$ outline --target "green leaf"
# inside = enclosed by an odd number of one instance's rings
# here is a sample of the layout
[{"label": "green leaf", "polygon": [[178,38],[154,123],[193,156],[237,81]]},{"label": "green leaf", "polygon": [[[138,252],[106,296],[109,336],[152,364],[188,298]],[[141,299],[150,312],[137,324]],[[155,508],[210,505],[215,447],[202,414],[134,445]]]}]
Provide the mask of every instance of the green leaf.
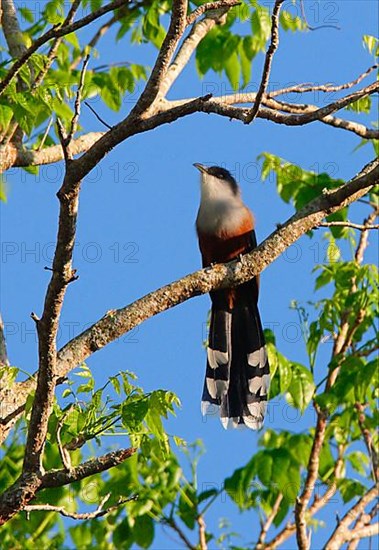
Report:
[{"label": "green leaf", "polygon": [[363,43],[364,47],[366,47],[369,52],[376,57],[379,55],[379,40],[377,37],[370,35],[363,35]]},{"label": "green leaf", "polygon": [[149,409],[149,405],[148,398],[145,396],[141,398],[128,398],[124,403],[121,410],[122,418],[122,422],[125,427],[132,430],[132,431],[136,430],[144,419]]},{"label": "green leaf", "polygon": [[34,16],[33,11],[28,8],[24,7],[18,7],[18,9],[20,13],[25,20],[25,21],[29,23],[33,23],[34,21]]},{"label": "green leaf", "polygon": [[224,65],[225,67],[225,72],[231,85],[234,90],[238,90],[239,86],[240,77],[241,71],[241,67],[239,58],[237,52],[233,52],[225,61]]},{"label": "green leaf", "polygon": [[358,481],[349,479],[343,479],[338,481],[338,488],[341,494],[344,503],[347,503],[355,497],[361,496],[366,493],[367,488],[363,484]]},{"label": "green leaf", "polygon": [[352,466],[360,475],[365,476],[367,475],[367,471],[365,467],[363,466],[369,466],[370,460],[368,456],[364,453],[361,451],[353,451],[348,455],[346,456],[347,460],[351,463]]},{"label": "green leaf", "polygon": [[196,492],[192,485],[187,484],[182,491],[180,497],[179,501],[178,514],[181,519],[189,529],[193,529],[195,525],[196,519],[198,514],[197,510],[197,506],[198,502]]},{"label": "green leaf", "polygon": [[117,523],[117,526],[113,532],[112,541],[116,548],[120,548],[124,549],[128,547],[129,549],[133,542],[133,533],[131,528],[129,524],[129,518],[124,518],[123,520]]},{"label": "green leaf", "polygon": [[300,409],[303,413],[309,404],[313,396],[315,390],[315,386],[312,373],[305,367],[298,363],[292,364],[292,379],[288,391],[291,397],[290,401],[294,407]]},{"label": "green leaf", "polygon": [[10,122],[12,118],[13,114],[12,108],[6,105],[0,104],[0,128],[3,132],[7,129]]},{"label": "green leaf", "polygon": [[154,524],[153,519],[148,515],[146,514],[141,516],[137,516],[135,520],[135,524],[133,530],[134,539],[139,546],[143,548],[149,548],[153,542],[154,538]]},{"label": "green leaf", "polygon": [[347,110],[359,113],[364,113],[369,114],[371,110],[371,104],[372,104],[370,96],[366,96],[359,99],[350,104],[345,107],[346,109]]},{"label": "green leaf", "polygon": [[0,174],[0,201],[4,202],[5,204],[7,201],[7,194],[6,183],[4,178],[2,174]]}]

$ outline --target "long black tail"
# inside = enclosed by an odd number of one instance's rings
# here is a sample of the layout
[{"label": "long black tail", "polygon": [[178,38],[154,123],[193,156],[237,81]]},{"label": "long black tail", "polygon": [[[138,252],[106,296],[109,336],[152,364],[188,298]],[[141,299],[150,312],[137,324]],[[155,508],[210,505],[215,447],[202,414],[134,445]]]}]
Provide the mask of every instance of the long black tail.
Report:
[{"label": "long black tail", "polygon": [[[237,290],[239,296],[233,308],[221,307],[217,300],[213,300],[207,355],[206,373],[202,399],[202,414],[208,414],[218,406],[222,423],[225,428],[235,428],[245,424],[248,428],[256,430],[262,427],[267,405],[268,393],[270,381],[269,366],[263,331],[256,301],[251,299],[251,293],[239,292],[240,286]],[[245,298],[250,295],[249,299]]]}]

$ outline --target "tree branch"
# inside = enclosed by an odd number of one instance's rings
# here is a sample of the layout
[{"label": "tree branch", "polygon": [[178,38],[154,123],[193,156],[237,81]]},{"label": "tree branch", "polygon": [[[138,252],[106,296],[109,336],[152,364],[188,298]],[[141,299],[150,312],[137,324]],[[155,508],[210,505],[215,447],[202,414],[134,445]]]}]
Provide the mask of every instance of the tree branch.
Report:
[{"label": "tree branch", "polygon": [[[376,503],[368,514],[363,513],[356,522],[352,532],[357,532],[363,527],[369,525],[374,518],[377,517],[379,507]],[[356,550],[359,544],[360,538],[357,537],[350,540],[347,550]]]},{"label": "tree branch", "polygon": [[185,30],[187,24],[186,15],[187,17],[188,0],[173,0],[172,12],[169,27],[157,57],[156,61],[144,90],[141,95],[131,113],[131,118],[135,115],[139,115],[146,111],[153,103],[159,93],[161,84],[167,73],[171,60],[179,41]]},{"label": "tree branch", "polygon": [[321,85],[317,85],[309,84],[311,85],[302,84],[285,88],[280,89],[269,93],[268,96],[269,98],[273,98],[277,96],[292,93],[305,93],[318,91],[326,93],[341,91],[347,89],[351,88],[358,84],[372,72],[378,68],[378,64],[374,64],[374,65],[370,67],[364,72],[351,82],[338,85],[331,85],[327,84]]},{"label": "tree branch", "polygon": [[42,317],[37,323],[39,358],[39,366],[37,378],[37,386],[32,408],[25,450],[23,473],[37,473],[42,471],[42,455],[45,443],[49,419],[53,403],[56,383],[56,337],[59,325],[59,320],[64,297],[68,284],[75,279],[75,273],[72,268],[72,257],[75,241],[77,215],[80,185],[72,171],[73,161],[66,161],[66,172],[62,186],[57,194],[60,202],[59,225],[52,269],[52,276],[47,289]]},{"label": "tree branch", "polygon": [[264,543],[266,539],[267,534],[279,510],[281,503],[283,499],[283,494],[279,493],[272,508],[271,513],[267,516],[266,520],[261,527],[259,538],[256,546],[256,550],[263,550],[265,546]]},{"label": "tree branch", "polygon": [[202,514],[197,517],[197,521],[199,528],[199,546],[200,550],[208,550],[208,547],[206,537],[206,525]]},{"label": "tree branch", "polygon": [[379,229],[379,224],[371,225],[359,224],[353,223],[349,221],[336,221],[332,222],[325,222],[321,223],[318,227],[344,227],[356,229],[362,231],[374,230]]},{"label": "tree branch", "polygon": [[26,47],[24,43],[22,33],[18,21],[16,11],[13,0],[1,0],[1,5],[2,9],[1,16],[1,21],[6,41],[10,52],[13,57],[17,58],[23,55],[26,51]]},{"label": "tree branch", "polygon": [[197,7],[187,18],[187,25],[191,25],[193,23],[202,15],[212,10],[219,10],[223,8],[229,8],[236,6],[241,5],[241,0],[217,0],[219,1],[207,2]]},{"label": "tree branch", "polygon": [[68,471],[66,469],[56,470],[52,470],[42,475],[40,473],[23,473],[14,484],[5,491],[0,497],[0,525],[3,525],[17,513],[25,508],[41,489],[61,487],[105,471],[122,463],[136,452],[136,448],[129,448],[114,451],[94,459],[89,460]]},{"label": "tree branch", "polygon": [[103,516],[117,509],[122,505],[130,501],[132,499],[121,499],[117,504],[104,508],[105,503],[108,501],[111,495],[109,492],[101,501],[96,509],[92,512],[80,513],[70,512],[66,510],[63,506],[56,506],[48,504],[44,504],[28,505],[22,510],[28,513],[38,511],[51,512],[55,512],[65,517],[77,520],[84,520],[95,519]]},{"label": "tree branch", "polygon": [[[359,515],[363,513],[366,506],[378,496],[378,487],[374,486],[362,496],[359,500],[345,515],[339,523],[331,536],[328,540],[324,548],[326,550],[334,550],[341,547],[346,541],[352,540],[352,538],[362,538],[362,536],[371,536],[364,534],[366,527],[359,530],[352,536],[353,531],[349,531],[349,527],[353,521],[359,517]],[[361,532],[361,536],[359,536],[359,532]]]},{"label": "tree branch", "polygon": [[[210,13],[202,20],[194,24],[189,34],[184,40],[179,49],[173,61],[168,68],[167,73],[160,86],[159,97],[163,100],[173,84],[187,64],[190,58],[201,41],[215,25],[224,23],[225,15],[229,9],[239,3],[234,0],[211,3],[218,5],[218,9]],[[196,9],[187,19],[187,25],[196,20],[196,17],[192,17],[194,13],[200,11],[205,12],[208,4],[204,4]]]},{"label": "tree branch", "polygon": [[318,476],[319,470],[320,455],[324,441],[327,422],[327,418],[326,413],[317,408],[317,420],[311,452],[307,467],[307,474],[302,495],[296,499],[295,512],[296,536],[299,550],[308,550],[310,546],[310,541],[306,529],[306,512],[307,506],[313,493]]},{"label": "tree branch", "polygon": [[[293,114],[299,114],[313,113],[319,109],[318,106],[293,104],[276,101],[265,96],[262,99],[261,104],[270,108],[268,109],[262,109],[258,112],[257,117],[267,119],[275,123],[291,125],[298,125],[299,121],[295,121],[290,117],[280,112],[282,111]],[[256,97],[256,93],[237,93],[230,95],[213,97],[208,106],[206,112],[210,112],[233,119],[243,121],[248,110],[239,108],[228,108],[229,105],[241,104],[254,102]],[[365,139],[379,139],[379,130],[367,127],[359,123],[328,115],[318,120],[325,124],[352,132]],[[184,100],[164,101],[163,105],[167,108],[185,105],[188,100]],[[306,125],[307,120],[299,122]]]},{"label": "tree branch", "polygon": [[259,89],[253,106],[249,113],[246,115],[245,122],[247,124],[251,123],[256,117],[260,107],[261,101],[265,93],[269,80],[269,79],[273,57],[279,45],[279,17],[281,8],[284,0],[276,0],[273,10],[271,21],[272,21],[271,32],[271,39],[269,47],[266,54],[262,77]]},{"label": "tree branch", "polygon": [[371,460],[372,467],[372,471],[374,479],[378,484],[379,481],[379,458],[375,448],[372,441],[372,435],[367,427],[365,423],[366,418],[365,413],[365,409],[364,405],[360,403],[354,404],[358,414],[358,422],[366,447]]}]

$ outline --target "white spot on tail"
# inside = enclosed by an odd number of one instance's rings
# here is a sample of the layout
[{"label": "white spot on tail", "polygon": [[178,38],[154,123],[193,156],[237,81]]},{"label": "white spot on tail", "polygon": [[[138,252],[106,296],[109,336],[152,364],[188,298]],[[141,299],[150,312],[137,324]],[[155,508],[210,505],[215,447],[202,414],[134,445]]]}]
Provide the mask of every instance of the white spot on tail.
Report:
[{"label": "white spot on tail", "polygon": [[229,382],[224,380],[215,379],[207,377],[206,380],[207,388],[210,395],[213,399],[218,399],[220,398],[227,393],[229,384]]},{"label": "white spot on tail", "polygon": [[214,350],[208,347],[207,350],[207,354],[209,366],[213,369],[215,369],[219,367],[228,363],[229,357],[228,352],[223,352],[218,350]]},{"label": "white spot on tail", "polygon": [[259,419],[259,420],[251,416],[243,416],[243,418],[245,425],[249,428],[253,430],[258,430],[262,428],[263,423],[263,419]]},{"label": "white spot on tail", "polygon": [[249,382],[249,390],[250,392],[255,394],[257,393],[259,389],[261,389],[260,394],[261,395],[267,395],[270,383],[270,376],[271,375],[267,374],[266,375],[253,377]]},{"label": "white spot on tail", "polygon": [[250,366],[255,367],[263,368],[265,365],[267,361],[267,354],[266,347],[262,346],[260,349],[253,352],[247,355],[248,363]]},{"label": "white spot on tail", "polygon": [[244,427],[243,424],[239,424],[239,417],[220,417],[221,422],[225,430],[226,429],[240,429]]}]

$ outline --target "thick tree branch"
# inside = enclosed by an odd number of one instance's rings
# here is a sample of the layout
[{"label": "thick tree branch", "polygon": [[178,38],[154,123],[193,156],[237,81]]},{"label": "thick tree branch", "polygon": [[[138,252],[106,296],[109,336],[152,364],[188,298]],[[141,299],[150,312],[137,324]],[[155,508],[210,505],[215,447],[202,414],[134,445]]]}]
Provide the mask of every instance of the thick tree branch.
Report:
[{"label": "thick tree branch", "polygon": [[[171,87],[186,66],[192,55],[201,41],[215,25],[222,24],[225,20],[225,16],[229,9],[239,3],[233,0],[225,1],[211,3],[218,5],[218,9],[210,13],[202,20],[194,24],[189,34],[184,40],[179,49],[173,61],[168,68],[167,73],[161,84],[159,92],[159,97],[163,100]],[[203,4],[192,13],[187,19],[187,23],[197,20],[192,15],[199,11],[205,12],[208,4]]]},{"label": "thick tree branch", "polygon": [[[358,531],[362,528],[366,526],[370,525],[373,519],[377,517],[379,508],[379,505],[376,503],[368,514],[367,513],[363,513],[356,522],[354,527],[350,533],[353,533]],[[347,550],[356,550],[358,547],[361,538],[356,537],[349,541],[349,544]]]},{"label": "thick tree branch", "polygon": [[40,473],[23,473],[14,484],[5,491],[0,497],[0,525],[3,525],[17,513],[23,510],[41,489],[61,487],[105,471],[122,463],[136,452],[136,448],[129,448],[114,451],[94,459],[89,460],[68,471],[66,469],[50,471],[43,475]]},{"label": "thick tree branch", "polygon": [[60,204],[59,223],[57,240],[52,269],[52,276],[46,294],[42,317],[37,323],[39,358],[39,366],[36,392],[33,404],[27,438],[23,468],[24,473],[40,472],[42,468],[41,460],[47,432],[48,422],[53,404],[56,381],[56,339],[59,323],[59,319],[65,293],[68,285],[75,277],[72,267],[72,256],[74,248],[80,184],[72,171],[72,160],[66,164],[66,174],[61,188],[58,193]]},{"label": "thick tree branch", "polygon": [[268,85],[271,68],[273,57],[279,45],[279,17],[281,8],[284,0],[276,0],[273,10],[271,21],[272,21],[271,28],[271,39],[269,47],[266,54],[262,77],[259,89],[253,106],[248,114],[246,115],[245,122],[247,124],[251,123],[256,117],[260,107],[261,101],[266,91],[267,85]]},{"label": "thick tree branch", "polygon": [[161,84],[167,73],[168,68],[177,46],[185,30],[187,22],[186,19],[188,7],[188,0],[173,0],[172,13],[168,30],[145,88],[132,111],[131,115],[139,115],[144,112],[152,105],[159,93]]},{"label": "thick tree branch", "polygon": [[13,57],[17,58],[21,56],[26,52],[26,48],[18,21],[16,11],[13,0],[1,0],[1,21],[6,41],[10,52]]},{"label": "thick tree branch", "polygon": [[[36,166],[40,166],[61,161],[64,157],[61,145],[54,145],[45,148],[39,151],[23,149],[15,150],[13,164],[9,164],[0,166],[4,171],[12,166],[17,167]],[[72,140],[70,147],[71,153],[75,155],[85,152],[105,134],[105,132],[90,132]],[[3,153],[0,153],[1,158],[5,161],[9,155],[3,148]]]}]

